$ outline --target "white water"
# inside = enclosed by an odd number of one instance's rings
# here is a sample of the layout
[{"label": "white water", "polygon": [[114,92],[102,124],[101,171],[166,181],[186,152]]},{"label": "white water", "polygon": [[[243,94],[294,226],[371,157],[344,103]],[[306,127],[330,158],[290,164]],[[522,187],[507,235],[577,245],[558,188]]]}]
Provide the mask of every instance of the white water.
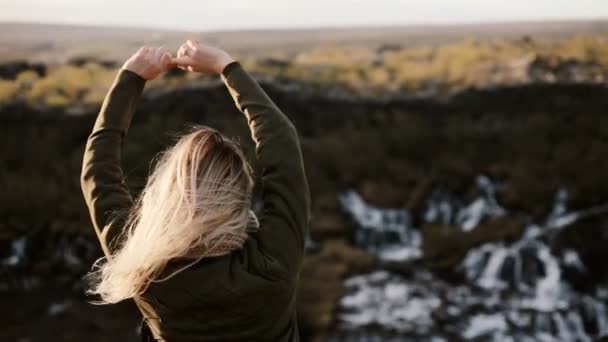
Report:
[{"label": "white water", "polygon": [[364,202],[360,195],[353,191],[348,191],[339,195],[339,199],[343,207],[359,226],[355,235],[355,242],[359,245],[364,246],[371,252],[377,255],[382,259],[387,260],[407,260],[419,258],[422,256],[421,246],[422,240],[420,233],[412,227],[410,215],[406,210],[398,209],[380,209]]},{"label": "white water", "polygon": [[26,246],[27,241],[25,237],[21,237],[12,241],[11,246],[11,254],[2,260],[0,264],[8,266],[13,266],[17,265],[24,260],[25,256],[25,252]]},{"label": "white water", "polygon": [[[570,213],[566,206],[568,195],[563,189],[557,192],[552,210],[542,224],[529,224],[519,241],[509,244],[498,242],[488,243],[470,250],[457,270],[467,280],[460,284],[450,284],[436,277],[422,266],[417,266],[413,275],[407,278],[385,271],[378,271],[349,278],[345,282],[347,293],[341,300],[339,317],[343,331],[356,332],[358,341],[372,341],[371,336],[383,336],[383,340],[394,338],[405,340],[431,340],[478,339],[494,341],[589,341],[608,333],[607,301],[608,289],[600,287],[592,294],[575,292],[564,278],[563,267],[569,267],[585,273],[585,267],[575,250],[563,250],[556,256],[549,246],[550,237],[561,229],[583,218],[608,212],[608,205]],[[411,214],[404,209],[381,209],[365,203],[357,193],[350,191],[339,196],[343,207],[358,225],[354,241],[380,258],[407,263],[415,262],[422,257],[421,249],[422,241],[418,229],[412,226]],[[480,176],[477,180],[480,196],[466,204],[455,196],[440,190],[435,191],[428,200],[428,207],[423,215],[425,222],[439,222],[465,231],[472,230],[484,219],[509,215],[509,211],[498,204],[495,198],[496,186],[486,177]],[[351,340],[352,335],[346,333],[336,340]]]},{"label": "white water", "polygon": [[506,215],[506,210],[498,204],[495,198],[496,187],[486,176],[478,176],[476,180],[481,195],[469,204],[463,205],[449,195],[440,190],[434,192],[428,202],[428,206],[424,216],[426,222],[438,222],[447,225],[452,225],[460,227],[463,231],[470,231],[475,227],[484,219],[490,217],[498,217]]}]

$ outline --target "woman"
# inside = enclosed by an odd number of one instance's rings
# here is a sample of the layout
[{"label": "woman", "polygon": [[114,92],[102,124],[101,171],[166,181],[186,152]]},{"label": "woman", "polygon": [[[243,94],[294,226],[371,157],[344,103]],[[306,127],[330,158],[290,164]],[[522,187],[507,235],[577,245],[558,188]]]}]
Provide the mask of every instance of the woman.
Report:
[{"label": "woman", "polygon": [[[101,303],[113,303],[132,298],[144,316],[146,332],[155,340],[176,341],[299,341],[295,310],[295,295],[303,254],[309,216],[309,196],[300,147],[295,128],[259,86],[230,55],[219,49],[188,41],[180,48],[176,57],[161,48],[143,47],[125,63],[104,102],[86,146],[83,163],[81,184],[94,226],[105,254],[89,276],[94,280],[90,292],[101,296]],[[257,162],[262,165],[263,197],[264,210],[259,223],[250,209],[253,182],[250,167],[238,146],[211,128],[200,127],[179,139],[176,144],[163,153],[139,199],[135,203],[125,185],[121,164],[121,146],[145,83],[173,67],[208,74],[220,74],[238,108],[247,118],[256,147]]]}]

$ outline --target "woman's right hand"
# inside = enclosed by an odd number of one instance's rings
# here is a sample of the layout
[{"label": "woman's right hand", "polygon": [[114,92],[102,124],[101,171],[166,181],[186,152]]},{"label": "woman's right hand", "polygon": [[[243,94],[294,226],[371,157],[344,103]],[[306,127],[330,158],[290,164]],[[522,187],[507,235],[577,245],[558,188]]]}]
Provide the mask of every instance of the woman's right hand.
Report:
[{"label": "woman's right hand", "polygon": [[183,69],[204,74],[220,74],[227,65],[235,61],[227,52],[218,48],[202,44],[196,41],[188,40],[179,49],[176,58],[173,58],[172,63]]},{"label": "woman's right hand", "polygon": [[167,49],[160,47],[151,47],[145,46],[141,48],[124,63],[123,68],[124,69],[131,71],[137,74],[145,80],[151,80],[157,77],[161,73],[166,71],[173,67],[172,60],[172,55]]}]

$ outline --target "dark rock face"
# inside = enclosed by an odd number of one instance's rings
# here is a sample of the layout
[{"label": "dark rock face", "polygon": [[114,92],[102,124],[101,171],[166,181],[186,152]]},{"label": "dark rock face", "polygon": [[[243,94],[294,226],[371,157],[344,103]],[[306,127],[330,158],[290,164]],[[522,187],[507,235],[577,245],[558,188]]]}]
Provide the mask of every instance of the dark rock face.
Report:
[{"label": "dark rock face", "polygon": [[16,80],[15,79],[21,72],[31,70],[35,72],[39,77],[44,77],[46,74],[46,66],[43,64],[35,64],[24,61],[16,61],[9,63],[5,63],[0,66],[0,79]]},{"label": "dark rock face", "polygon": [[460,264],[470,249],[480,246],[485,243],[500,241],[513,241],[519,239],[525,228],[525,224],[520,220],[512,218],[496,218],[486,222],[482,223],[470,231],[463,231],[454,227],[445,226],[438,224],[427,224],[422,227],[424,257],[431,267],[437,271],[442,272],[451,272]]},{"label": "dark rock face", "polygon": [[284,59],[270,58],[265,58],[259,62],[261,66],[265,67],[278,68],[285,68],[289,66],[290,62]]},{"label": "dark rock face", "polygon": [[571,280],[573,284],[584,289],[592,284],[608,279],[608,270],[606,266],[606,260],[608,260],[608,226],[608,222],[605,217],[594,217],[596,218],[584,219],[566,228],[558,234],[553,242],[553,248],[556,250],[572,249],[578,253],[588,272],[582,273],[572,270],[568,270],[566,274]]},{"label": "dark rock face", "polygon": [[315,214],[311,217],[310,228],[310,234],[313,239],[322,239],[334,237],[342,237],[351,235],[353,227],[352,222],[341,212],[341,208],[337,196],[327,193],[316,198],[312,210]]},{"label": "dark rock face", "polygon": [[94,57],[86,56],[78,56],[72,58],[67,61],[67,64],[77,67],[82,67],[89,63],[93,63],[98,64],[105,68],[110,69],[117,68],[119,64],[115,61],[111,60],[105,60]]},{"label": "dark rock face", "polygon": [[298,293],[298,311],[302,333],[308,336],[313,336],[328,330],[335,324],[335,314],[339,299],[344,293],[342,282],[349,274],[369,271],[373,265],[373,258],[363,250],[349,246],[344,240],[326,240],[322,245],[321,249],[316,253],[310,253],[305,260],[300,277],[307,280],[302,281]]}]

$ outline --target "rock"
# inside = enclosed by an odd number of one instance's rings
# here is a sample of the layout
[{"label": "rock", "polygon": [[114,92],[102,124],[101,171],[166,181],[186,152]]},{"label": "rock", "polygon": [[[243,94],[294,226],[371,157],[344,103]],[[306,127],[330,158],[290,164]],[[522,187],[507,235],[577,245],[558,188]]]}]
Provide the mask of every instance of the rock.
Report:
[{"label": "rock", "polygon": [[414,213],[422,212],[428,198],[434,187],[434,182],[433,177],[429,176],[424,178],[416,184],[412,192],[411,192],[405,205],[405,208]]},{"label": "rock", "polygon": [[541,167],[534,161],[525,160],[511,165],[511,169],[507,181],[507,186],[498,190],[496,195],[498,202],[511,210],[521,211],[531,215],[533,219],[541,219],[545,217],[549,211],[556,191],[560,185],[555,176],[545,166]]},{"label": "rock", "polygon": [[570,274],[564,274],[575,286],[583,289],[588,286],[608,279],[608,271],[604,262],[608,259],[608,226],[608,219],[604,216],[584,219],[566,227],[557,234],[551,246],[553,251],[558,254],[567,249],[573,250],[577,252],[587,271],[584,275],[577,274],[575,278],[568,275]]},{"label": "rock", "polygon": [[400,188],[398,188],[391,184],[384,182],[369,181],[369,180],[361,183],[358,190],[367,203],[382,207],[402,207],[407,199],[407,194]]},{"label": "rock", "polygon": [[260,59],[259,63],[261,66],[273,68],[286,68],[291,64],[288,60],[276,58],[265,58],[261,60]]},{"label": "rock", "polygon": [[337,236],[346,237],[350,236],[353,228],[352,223],[343,215],[339,213],[323,213],[312,217],[310,227],[312,238],[318,238],[330,236]]},{"label": "rock", "polygon": [[4,79],[15,80],[20,73],[24,71],[31,70],[35,72],[40,77],[44,77],[46,74],[46,66],[43,64],[35,63],[31,63],[24,61],[13,61],[15,62],[5,63],[0,66],[0,79]]},{"label": "rock", "polygon": [[418,260],[408,261],[399,261],[383,260],[379,260],[376,265],[377,268],[388,271],[392,273],[398,274],[402,276],[407,278],[412,277],[415,273],[417,269],[423,267],[422,263]]},{"label": "rock", "polygon": [[300,277],[300,286],[298,290],[298,301],[297,306],[300,328],[304,337],[313,333],[317,334],[326,330],[334,323],[338,301],[344,293],[343,279],[354,273],[368,271],[372,266],[374,258],[364,250],[350,246],[345,240],[327,240],[323,244],[319,252],[305,257]]},{"label": "rock", "polygon": [[331,192],[317,196],[313,201],[313,215],[311,219],[310,228],[312,238],[317,239],[331,237],[336,237],[347,238],[351,236],[353,228],[353,224],[345,215],[338,200],[338,197],[335,193]]},{"label": "rock", "polygon": [[455,227],[447,226],[439,224],[427,224],[422,227],[423,239],[423,256],[426,262],[434,269],[439,272],[452,271],[454,267],[458,266],[470,249],[488,242],[505,241],[513,241],[520,237],[524,230],[525,226],[521,220],[512,218],[496,218],[480,224],[471,231],[463,231]]},{"label": "rock", "polygon": [[107,69],[111,69],[119,67],[119,63],[115,61],[109,60],[100,59],[96,57],[90,56],[77,56],[69,59],[65,64],[71,65],[77,67],[82,67],[89,63],[93,63],[98,64],[103,67]]},{"label": "rock", "polygon": [[403,46],[399,45],[401,44],[396,44],[386,43],[377,47],[376,50],[377,53],[381,54],[389,52],[397,52],[403,49]]}]

